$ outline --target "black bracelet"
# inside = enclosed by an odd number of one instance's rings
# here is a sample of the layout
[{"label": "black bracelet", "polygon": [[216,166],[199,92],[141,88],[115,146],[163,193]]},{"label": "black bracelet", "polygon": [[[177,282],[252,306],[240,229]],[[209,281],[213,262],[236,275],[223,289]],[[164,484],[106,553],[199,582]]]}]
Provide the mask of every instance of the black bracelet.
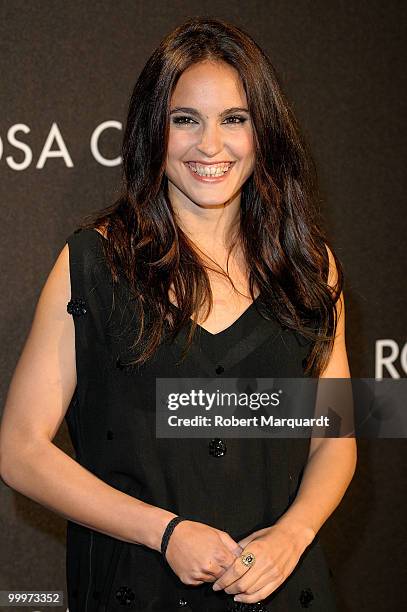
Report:
[{"label": "black bracelet", "polygon": [[177,516],[172,519],[171,519],[166,528],[163,534],[161,544],[161,552],[165,559],[165,555],[169,540],[170,537],[176,525],[180,522],[188,519],[185,519],[179,516]]}]

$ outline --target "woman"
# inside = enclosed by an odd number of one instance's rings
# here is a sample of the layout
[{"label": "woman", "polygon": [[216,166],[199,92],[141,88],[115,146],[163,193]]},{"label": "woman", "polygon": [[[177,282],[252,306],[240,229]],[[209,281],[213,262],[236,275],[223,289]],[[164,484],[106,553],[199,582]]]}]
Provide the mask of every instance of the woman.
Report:
[{"label": "woman", "polygon": [[[350,377],[345,344],[342,268],[317,222],[314,207],[317,198],[312,163],[269,60],[247,33],[221,20],[194,17],[166,37],[144,67],[131,97],[123,144],[123,189],[118,201],[70,234],[42,291],[32,327],[10,387],[1,430],[1,471],[3,479],[12,487],[67,518],[67,576],[69,612],[136,610],[294,610],[308,607],[325,612],[336,609],[328,570],[317,532],[342,499],[355,470],[356,454],[354,439],[167,439],[155,437],[155,378],[198,377]],[[77,456],[74,461],[51,442],[65,416]]]}]

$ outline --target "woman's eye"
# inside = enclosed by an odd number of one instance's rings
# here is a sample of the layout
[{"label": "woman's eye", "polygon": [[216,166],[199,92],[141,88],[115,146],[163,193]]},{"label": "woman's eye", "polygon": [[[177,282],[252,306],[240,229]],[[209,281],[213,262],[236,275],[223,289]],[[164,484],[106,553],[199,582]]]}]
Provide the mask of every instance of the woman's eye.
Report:
[{"label": "woman's eye", "polygon": [[183,125],[188,125],[192,123],[194,123],[196,122],[189,117],[183,116],[178,116],[173,118],[173,122],[174,124]]},{"label": "woman's eye", "polygon": [[[237,115],[235,116],[231,116],[226,118],[226,121],[230,120],[234,120],[230,122],[233,124],[237,124],[241,123],[242,124],[247,120],[246,117],[245,117]],[[235,121],[236,120],[238,121]]]}]

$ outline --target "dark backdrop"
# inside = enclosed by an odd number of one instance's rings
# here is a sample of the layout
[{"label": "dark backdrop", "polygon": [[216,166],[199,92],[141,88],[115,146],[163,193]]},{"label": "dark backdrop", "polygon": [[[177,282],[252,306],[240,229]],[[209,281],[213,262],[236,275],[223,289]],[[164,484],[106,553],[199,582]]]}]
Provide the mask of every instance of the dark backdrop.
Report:
[{"label": "dark backdrop", "polygon": [[[42,285],[66,239],[84,214],[111,203],[116,192],[120,170],[117,160],[128,98],[139,71],[163,36],[187,17],[202,14],[222,17],[244,27],[271,56],[316,159],[323,196],[322,206],[328,228],[346,273],[347,343],[352,377],[405,377],[407,371],[405,309],[406,286],[405,259],[406,222],[405,217],[405,53],[406,5],[400,1],[359,0],[355,2],[290,0],[244,2],[191,0],[182,2],[8,0],[0,3],[0,88],[1,292],[1,404],[27,334]],[[400,610],[402,608],[406,533],[403,471],[407,448],[404,440],[359,441],[359,468],[340,506],[322,528],[321,535],[338,590],[341,612]],[[1,560],[0,589],[65,589],[65,520],[1,484]],[[55,441],[67,452],[73,452],[64,423]],[[391,355],[388,365],[382,366],[383,357]]]}]

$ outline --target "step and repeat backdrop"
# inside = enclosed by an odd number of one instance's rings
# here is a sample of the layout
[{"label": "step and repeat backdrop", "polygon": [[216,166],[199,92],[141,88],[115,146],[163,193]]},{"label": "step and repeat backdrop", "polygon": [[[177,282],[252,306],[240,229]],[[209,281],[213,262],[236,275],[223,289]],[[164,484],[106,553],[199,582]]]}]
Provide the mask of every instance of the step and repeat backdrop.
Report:
[{"label": "step and repeat backdrop", "polygon": [[[120,179],[120,146],[129,96],[141,68],[164,35],[187,18],[201,14],[223,18],[247,30],[270,56],[313,153],[318,171],[322,197],[321,208],[329,233],[345,272],[346,330],[348,356],[353,377],[401,379],[407,376],[406,310],[405,113],[405,42],[406,6],[396,1],[325,2],[321,0],[229,2],[225,0],[176,2],[37,0],[0,1],[0,188],[1,226],[1,407],[5,402],[8,385],[31,324],[39,293],[67,237],[85,215],[114,202]],[[342,502],[320,532],[336,587],[340,612],[401,610],[405,577],[405,479],[406,441],[401,438],[358,441],[359,457],[357,472]],[[0,590],[65,590],[65,520],[0,482]],[[64,421],[54,442],[68,454],[74,454]]]}]

